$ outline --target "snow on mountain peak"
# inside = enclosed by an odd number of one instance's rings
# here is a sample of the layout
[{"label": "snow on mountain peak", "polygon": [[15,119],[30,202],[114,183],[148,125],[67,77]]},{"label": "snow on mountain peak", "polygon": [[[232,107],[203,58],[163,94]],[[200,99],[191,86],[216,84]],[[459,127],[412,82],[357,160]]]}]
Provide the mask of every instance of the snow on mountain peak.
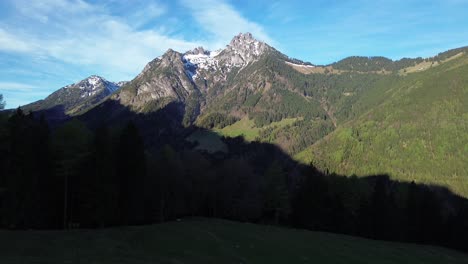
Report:
[{"label": "snow on mountain peak", "polygon": [[218,65],[218,61],[215,57],[221,52],[220,50],[211,52],[202,48],[203,47],[198,47],[193,50],[189,51],[182,56],[187,75],[194,81],[197,77],[197,70],[202,69],[206,70],[215,69]]},{"label": "snow on mountain peak", "polygon": [[255,39],[251,33],[240,33],[232,39],[229,45],[227,45],[225,49],[214,51],[210,51],[206,50],[202,47],[198,47],[185,53],[182,58],[185,68],[187,76],[193,80],[195,80],[199,75],[199,70],[217,70],[223,67],[227,72],[231,71],[233,67],[243,68],[248,64],[256,60],[266,51],[268,46],[264,43]]},{"label": "snow on mountain peak", "polygon": [[93,75],[94,76],[90,76],[87,80],[87,81],[90,85],[95,86],[100,82],[104,80],[101,77]]},{"label": "snow on mountain peak", "polygon": [[64,88],[71,88],[75,87],[81,90],[81,94],[80,97],[83,98],[93,96],[99,93],[103,92],[107,95],[112,93],[118,89],[122,86],[113,82],[108,81],[102,77],[95,75],[93,75],[75,84],[69,85]]}]

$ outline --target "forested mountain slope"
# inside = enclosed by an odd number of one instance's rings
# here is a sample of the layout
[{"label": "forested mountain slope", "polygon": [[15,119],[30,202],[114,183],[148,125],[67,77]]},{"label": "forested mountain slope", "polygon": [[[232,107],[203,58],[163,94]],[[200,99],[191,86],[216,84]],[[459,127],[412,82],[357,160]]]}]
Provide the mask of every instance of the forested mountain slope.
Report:
[{"label": "forested mountain slope", "polygon": [[313,163],[323,169],[338,173],[364,175],[387,172],[393,177],[402,180],[441,184],[449,187],[458,193],[468,195],[468,182],[466,178],[468,174],[468,106],[468,57],[466,53],[457,58],[427,70],[397,78],[385,86],[375,87],[362,95],[353,105],[357,108],[361,106],[360,115],[339,127],[335,131],[295,157],[300,160]]},{"label": "forested mountain slope", "polygon": [[[209,129],[222,136],[242,136],[249,141],[258,141],[275,144],[287,153],[307,163],[312,162],[322,169],[343,174],[365,174],[388,173],[399,179],[438,183],[454,187],[458,193],[468,194],[467,184],[463,178],[467,173],[467,71],[467,47],[450,50],[429,58],[403,59],[395,61],[382,57],[349,57],[327,66],[317,66],[290,58],[267,44],[256,39],[249,33],[236,35],[225,48],[217,51],[208,51],[200,47],[184,53],[172,50],[148,63],[141,73],[118,90],[119,86],[94,75],[76,84],[62,88],[44,100],[26,106],[24,110],[45,110],[59,106],[67,116],[59,116],[57,120],[84,113],[80,118],[89,124],[123,125],[135,113],[143,117],[163,109],[155,119],[142,118],[139,126],[148,145],[157,149],[166,140],[160,140],[162,133],[172,137],[173,142],[182,142],[184,138],[192,142],[203,141],[210,145],[211,134],[198,131],[188,136],[186,127]],[[218,151],[212,146],[207,146],[210,151]]]},{"label": "forested mountain slope", "polygon": [[[86,79],[83,85],[64,88],[50,96],[51,108],[71,106],[59,122],[51,122],[51,116],[17,110],[3,113],[0,119],[0,165],[7,172],[0,175],[0,227],[21,229],[38,228],[102,227],[156,223],[196,215],[259,223],[266,223],[382,239],[447,246],[466,251],[468,235],[467,165],[467,109],[468,57],[464,49],[446,52],[447,56],[433,64],[432,59],[408,61],[404,67],[390,68],[396,63],[382,58],[349,59],[345,64],[352,68],[336,70],[330,65],[317,72],[308,70],[320,67],[289,58],[268,45],[253,38],[251,34],[240,34],[223,50],[210,52],[200,48],[184,53],[169,50],[162,56],[151,61],[138,76],[118,90],[88,105],[84,99],[98,91],[97,81]],[[382,62],[391,66],[380,71],[373,68]],[[75,103],[87,106],[76,111]],[[292,159],[293,154],[306,165]]]}]

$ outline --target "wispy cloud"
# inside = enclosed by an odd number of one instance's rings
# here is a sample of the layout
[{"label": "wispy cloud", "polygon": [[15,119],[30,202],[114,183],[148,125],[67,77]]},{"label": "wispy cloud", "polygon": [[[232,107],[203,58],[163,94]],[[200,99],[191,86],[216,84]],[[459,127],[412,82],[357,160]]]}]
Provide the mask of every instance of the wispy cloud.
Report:
[{"label": "wispy cloud", "polygon": [[[138,9],[133,8],[131,15],[121,18],[112,14],[105,5],[93,5],[81,0],[14,0],[14,5],[17,11],[18,17],[14,24],[0,24],[0,51],[29,53],[35,56],[50,57],[68,63],[85,66],[94,66],[100,68],[102,72],[107,73],[110,79],[130,79],[143,68],[146,63],[169,48],[185,51],[200,44],[188,41],[181,38],[176,38],[166,35],[154,29],[139,29],[143,24],[165,13],[166,7],[155,2],[148,3],[148,5],[140,5]],[[21,27],[21,22],[28,26]],[[18,23],[20,27],[15,27]]]},{"label": "wispy cloud", "polygon": [[212,35],[208,44],[209,45],[215,47],[221,47],[229,42],[233,36],[243,32],[251,32],[256,38],[274,45],[273,39],[269,36],[261,25],[249,20],[243,16],[232,6],[225,1],[217,0],[201,0],[197,1],[189,0],[182,0],[181,3],[190,10],[196,22],[207,32]]},{"label": "wispy cloud", "polygon": [[0,91],[17,91],[28,92],[32,91],[35,87],[33,85],[21,83],[7,82],[0,82]]},{"label": "wispy cloud", "polygon": [[33,48],[31,44],[26,42],[25,41],[6,31],[1,28],[0,29],[0,50],[6,51],[9,52],[29,52],[33,51]]},{"label": "wispy cloud", "polygon": [[4,95],[4,99],[6,102],[6,108],[15,108],[29,103],[35,100],[35,98],[47,96],[50,92],[46,89],[43,89],[37,86],[25,83],[7,82],[0,82],[0,94]]},{"label": "wispy cloud", "polygon": [[[91,11],[93,9],[91,5],[81,0],[52,0],[40,1],[34,0],[30,1],[18,0],[13,2],[14,6],[16,7],[19,13],[30,18],[36,19],[44,23],[48,22],[50,15],[66,15],[75,14],[87,11]],[[59,11],[61,12],[54,12]]]},{"label": "wispy cloud", "polygon": [[147,3],[144,1],[139,1],[135,0],[131,1],[131,5],[124,5],[124,11],[127,16],[125,18],[126,22],[136,28],[139,28],[147,25],[168,12],[168,9],[166,5],[158,2]]}]

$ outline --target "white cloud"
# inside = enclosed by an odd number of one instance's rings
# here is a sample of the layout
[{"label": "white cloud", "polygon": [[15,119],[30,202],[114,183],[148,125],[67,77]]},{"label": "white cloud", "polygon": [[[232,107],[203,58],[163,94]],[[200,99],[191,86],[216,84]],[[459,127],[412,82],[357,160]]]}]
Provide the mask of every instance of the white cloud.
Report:
[{"label": "white cloud", "polygon": [[[143,26],[147,23],[151,22],[154,19],[162,16],[167,13],[167,8],[165,5],[158,3],[144,3],[141,5],[133,7],[135,8],[129,15],[128,13],[127,21],[137,28]],[[135,1],[132,1],[132,5],[135,5]]]},{"label": "white cloud", "polygon": [[8,51],[13,52],[29,52],[33,50],[33,47],[28,43],[4,30],[0,28],[0,50]]},{"label": "white cloud", "polygon": [[[22,52],[38,57],[50,57],[71,64],[97,67],[107,74],[106,78],[119,80],[133,78],[144,66],[148,62],[170,48],[181,51],[188,50],[201,44],[171,37],[152,29],[141,30],[137,28],[152,19],[160,16],[166,12],[166,7],[155,2],[149,4],[138,9],[133,8],[132,13],[125,18],[113,16],[105,5],[92,5],[80,0],[13,0],[19,17],[14,23],[0,25],[0,51],[13,52]],[[20,21],[25,26],[17,26]],[[128,19],[135,16],[135,19]]]},{"label": "white cloud", "polygon": [[[49,19],[49,15],[54,14],[60,14],[65,15],[74,14],[93,10],[92,6],[84,1],[80,0],[46,0],[42,1],[38,0],[32,0],[28,1],[22,0],[13,1],[14,5],[17,9],[21,15],[31,18],[39,20],[40,22],[47,23]],[[60,13],[55,13],[56,11],[60,11]]]},{"label": "white cloud", "polygon": [[10,82],[0,82],[0,91],[17,91],[28,92],[32,91],[35,87],[35,86],[29,84]]},{"label": "white cloud", "polygon": [[233,7],[224,1],[218,0],[201,0],[197,1],[189,0],[182,0],[182,4],[191,10],[195,20],[197,21],[204,30],[212,34],[212,38],[214,42],[212,45],[218,46],[228,44],[232,37],[240,33],[250,32],[258,39],[266,42],[270,44],[274,44],[274,42],[260,25],[245,18]]},{"label": "white cloud", "polygon": [[[245,18],[229,4],[225,2],[208,0],[194,1],[183,0],[182,4],[186,7],[189,14],[206,34],[201,41],[189,41],[179,34],[183,34],[177,28],[184,26],[175,21],[177,15],[171,16],[167,5],[158,0],[142,1],[136,0],[129,3],[113,0],[92,2],[81,0],[10,0],[15,8],[7,20],[0,20],[0,51],[8,54],[21,53],[43,74],[61,69],[71,71],[75,70],[75,74],[65,73],[62,78],[77,80],[87,76],[80,76],[78,72],[84,72],[102,75],[111,80],[128,80],[136,76],[147,63],[170,48],[182,52],[201,45],[211,48],[220,48],[229,43],[233,36],[241,32],[250,32],[257,38],[272,44],[272,40],[261,26]],[[57,67],[50,63],[52,61],[60,62]]]},{"label": "white cloud", "polygon": [[0,82],[0,94],[2,94],[3,98],[6,103],[6,108],[16,108],[20,106],[24,105],[36,100],[36,98],[42,98],[48,95],[49,93],[48,91],[37,86],[30,84],[25,83],[9,82]]}]

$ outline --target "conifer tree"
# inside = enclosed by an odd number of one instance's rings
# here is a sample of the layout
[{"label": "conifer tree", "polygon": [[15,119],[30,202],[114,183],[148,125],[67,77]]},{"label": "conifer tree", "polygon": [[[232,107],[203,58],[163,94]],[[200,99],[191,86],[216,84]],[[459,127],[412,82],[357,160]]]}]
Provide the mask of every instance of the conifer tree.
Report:
[{"label": "conifer tree", "polygon": [[118,198],[121,214],[121,224],[140,224],[144,222],[144,190],[146,174],[146,165],[143,140],[139,134],[138,129],[133,122],[129,122],[122,132],[119,141],[116,157],[117,172],[117,176],[119,184],[119,198]]}]

